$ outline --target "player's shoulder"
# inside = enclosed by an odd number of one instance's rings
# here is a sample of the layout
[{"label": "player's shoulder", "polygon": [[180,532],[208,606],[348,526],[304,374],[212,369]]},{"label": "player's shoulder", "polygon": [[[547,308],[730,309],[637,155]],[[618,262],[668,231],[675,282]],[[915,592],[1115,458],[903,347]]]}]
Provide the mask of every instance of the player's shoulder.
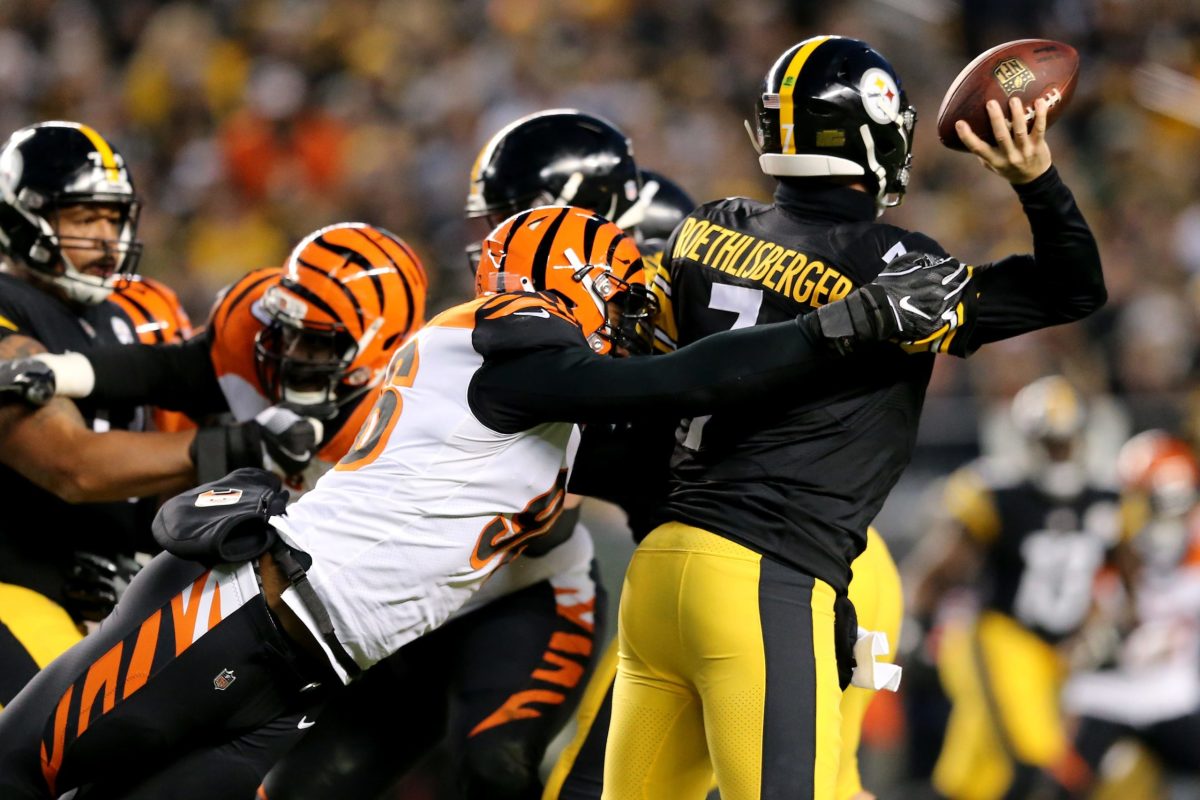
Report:
[{"label": "player's shoulder", "polygon": [[689,216],[693,218],[706,218],[718,221],[723,219],[730,220],[742,219],[770,212],[774,208],[773,204],[767,203],[741,196],[731,196],[707,202],[698,206]]},{"label": "player's shoulder", "polygon": [[1020,466],[1007,459],[987,456],[983,456],[961,466],[952,473],[949,480],[955,488],[988,494],[995,494],[1019,489],[1025,482],[1025,475]]},{"label": "player's shoulder", "polygon": [[228,325],[232,319],[239,315],[253,315],[257,310],[256,304],[267,290],[278,281],[283,272],[282,267],[266,267],[252,271],[218,291],[209,318],[209,327],[218,330]]},{"label": "player's shoulder", "polygon": [[477,352],[486,358],[502,355],[511,355],[539,349],[587,346],[581,327],[572,315],[569,304],[554,292],[511,292],[484,297],[471,304],[473,325],[472,343]]},{"label": "player's shoulder", "polygon": [[15,331],[25,332],[32,327],[35,320],[45,319],[47,314],[61,304],[34,285],[14,275],[0,271],[0,327],[10,332]]},{"label": "player's shoulder", "polygon": [[252,271],[220,291],[210,313],[206,330],[214,369],[219,378],[229,375],[237,375],[257,386],[257,369],[254,362],[255,339],[270,320],[262,308],[261,299],[269,287],[275,284],[282,273],[282,268],[274,267]]},{"label": "player's shoulder", "polygon": [[912,252],[943,256],[948,254],[938,242],[926,234],[887,223],[872,221],[854,221],[833,226],[829,233],[831,247],[844,258],[865,260],[881,268],[896,258]]}]

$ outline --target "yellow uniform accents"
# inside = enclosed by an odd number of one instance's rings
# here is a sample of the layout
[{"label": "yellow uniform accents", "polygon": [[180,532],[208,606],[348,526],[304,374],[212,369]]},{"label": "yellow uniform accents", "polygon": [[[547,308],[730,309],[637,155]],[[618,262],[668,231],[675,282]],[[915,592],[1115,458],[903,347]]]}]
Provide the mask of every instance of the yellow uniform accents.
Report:
[{"label": "yellow uniform accents", "polygon": [[783,566],[716,534],[676,522],[655,529],[637,549],[626,575],[620,610],[618,673],[606,757],[604,800],[657,798],[702,799],[709,788],[710,762],[724,800],[758,800],[766,787],[788,786],[802,796],[833,800],[840,752],[840,691],[834,647],[834,591],[830,586]]}]

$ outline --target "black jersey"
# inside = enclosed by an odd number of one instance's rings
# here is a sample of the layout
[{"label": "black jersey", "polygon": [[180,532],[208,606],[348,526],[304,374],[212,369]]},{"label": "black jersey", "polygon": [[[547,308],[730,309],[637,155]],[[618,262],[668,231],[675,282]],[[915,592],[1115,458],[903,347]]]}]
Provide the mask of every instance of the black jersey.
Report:
[{"label": "black jersey", "polygon": [[[1096,244],[1070,193],[1053,168],[1032,183],[1016,188],[1034,234],[1034,253],[978,266],[959,311],[965,324],[945,336],[904,348],[890,343],[825,366],[796,390],[728,412],[683,421],[672,462],[669,497],[658,521],[679,520],[722,535],[819,578],[843,592],[848,586],[851,562],[865,547],[866,529],[911,458],[919,418],[935,352],[965,355],[984,343],[1085,316],[1104,302],[1105,294]],[[670,294],[680,347],[716,332],[791,319],[839,299],[874,278],[894,257],[913,251],[942,255],[945,251],[928,236],[876,222],[873,198],[847,187],[809,191],[781,181],[773,205],[736,197],[701,206],[677,228],[668,245]]]},{"label": "black jersey", "polygon": [[[26,586],[62,604],[61,588],[71,568],[73,552],[80,549],[100,554],[113,553],[132,554],[141,536],[148,533],[148,514],[134,502],[70,504],[38,486],[7,466],[0,465],[0,508],[5,509],[0,521],[0,582]],[[51,354],[82,350],[98,344],[128,344],[135,341],[132,325],[122,310],[111,301],[88,307],[77,313],[59,299],[16,277],[0,272],[0,337],[17,334],[38,340]],[[142,430],[144,417],[142,409],[132,404],[100,406],[85,398],[75,402],[89,427],[100,432],[113,429]]]},{"label": "black jersey", "polygon": [[1007,476],[986,464],[962,468],[949,479],[945,495],[946,510],[979,545],[984,552],[980,605],[1009,615],[1046,640],[1054,643],[1076,632],[1090,611],[1095,575],[1106,562],[1109,552],[1123,539],[1117,493],[1090,485],[1073,498],[1052,498],[1027,478]]}]

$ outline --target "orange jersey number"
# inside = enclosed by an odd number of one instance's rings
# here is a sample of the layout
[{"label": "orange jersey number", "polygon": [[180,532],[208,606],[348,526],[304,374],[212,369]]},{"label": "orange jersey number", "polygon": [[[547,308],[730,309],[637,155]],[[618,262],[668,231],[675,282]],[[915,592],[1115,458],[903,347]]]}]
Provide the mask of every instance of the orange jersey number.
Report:
[{"label": "orange jersey number", "polygon": [[419,367],[419,355],[416,338],[414,339],[394,354],[385,373],[379,396],[363,424],[350,450],[335,466],[335,470],[354,470],[373,462],[383,449],[385,441],[398,420],[403,408],[403,398],[398,389],[412,386]]}]

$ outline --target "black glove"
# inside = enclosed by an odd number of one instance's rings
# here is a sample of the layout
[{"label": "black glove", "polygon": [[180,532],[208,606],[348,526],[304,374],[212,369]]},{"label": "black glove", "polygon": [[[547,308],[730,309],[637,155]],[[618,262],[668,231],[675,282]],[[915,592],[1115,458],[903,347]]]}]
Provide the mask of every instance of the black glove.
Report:
[{"label": "black glove", "polygon": [[76,551],[69,576],[63,587],[66,609],[75,619],[99,622],[110,614],[136,573],[141,569],[141,565],[129,556],[121,554],[104,555],[83,551]]},{"label": "black glove", "polygon": [[317,419],[301,415],[288,408],[275,405],[259,413],[253,422],[259,429],[262,443],[265,451],[264,466],[268,469],[275,467],[284,477],[301,474],[314,457],[323,437],[323,424]]},{"label": "black glove", "polygon": [[821,307],[817,312],[821,334],[842,354],[852,352],[856,345],[887,340],[914,341],[952,330],[960,324],[956,308],[970,279],[970,270],[955,259],[914,252],[896,258],[870,283],[852,292],[841,301]]},{"label": "black glove", "polygon": [[0,402],[16,400],[35,406],[42,406],[55,396],[56,382],[54,371],[40,360],[33,358],[22,358],[11,360],[0,361]]},{"label": "black glove", "polygon": [[198,430],[189,451],[199,484],[218,480],[236,469],[247,467],[259,468],[274,472],[285,478],[302,473],[316,453],[323,436],[323,426],[319,420],[299,415],[290,409],[274,406],[259,413],[255,419],[242,423],[202,428]]}]

